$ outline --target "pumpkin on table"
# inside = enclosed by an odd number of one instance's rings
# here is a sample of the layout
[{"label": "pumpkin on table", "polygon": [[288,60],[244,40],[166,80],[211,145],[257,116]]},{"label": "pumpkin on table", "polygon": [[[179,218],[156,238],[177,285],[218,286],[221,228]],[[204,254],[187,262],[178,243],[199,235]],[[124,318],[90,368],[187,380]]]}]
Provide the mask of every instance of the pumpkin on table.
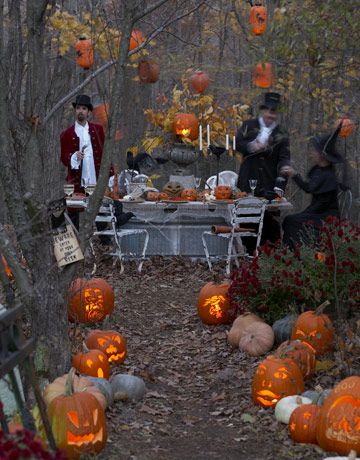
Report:
[{"label": "pumpkin on table", "polygon": [[68,294],[68,316],[70,321],[82,323],[95,323],[104,320],[106,316],[112,312],[114,307],[114,292],[112,287],[102,278],[90,278],[92,279],[77,278],[71,283]]},{"label": "pumpkin on table", "polygon": [[315,404],[303,404],[296,408],[292,413],[290,417],[289,424],[289,429],[291,438],[295,441],[301,443],[310,443],[317,444],[316,435],[316,431],[319,413],[320,413],[320,407]]},{"label": "pumpkin on table", "polygon": [[159,199],[159,192],[153,191],[148,191],[146,195],[146,200],[149,201],[158,201]]},{"label": "pumpkin on table", "polygon": [[56,397],[52,400],[48,407],[48,412],[49,420],[57,447],[64,450],[70,459],[78,459],[84,455],[92,455],[100,452],[105,445],[107,438],[107,431],[105,415],[103,408],[96,397],[87,392],[74,392],[72,385],[71,374],[69,374],[63,394]]},{"label": "pumpkin on table", "polygon": [[303,375],[304,379],[308,379],[314,374],[316,361],[315,350],[308,343],[297,340],[290,340],[282,343],[278,348],[275,353],[278,357],[284,357],[292,359],[297,363]]},{"label": "pumpkin on table", "polygon": [[226,200],[231,198],[232,194],[232,189],[230,186],[224,185],[219,185],[215,187],[215,196],[217,200]]},{"label": "pumpkin on table", "polygon": [[299,340],[308,343],[315,351],[317,357],[333,349],[334,331],[332,323],[329,317],[323,313],[324,308],[330,303],[326,301],[318,307],[315,311],[307,311],[301,314],[296,321],[293,328],[291,338],[293,340]]},{"label": "pumpkin on table", "polygon": [[182,191],[181,196],[182,199],[189,201],[196,201],[197,199],[197,193],[196,189],[190,188],[186,188]]},{"label": "pumpkin on table", "polygon": [[106,354],[109,363],[117,364],[121,364],[125,360],[127,352],[127,343],[125,338],[118,332],[114,330],[97,330],[90,331],[85,340],[85,344],[88,349],[97,349],[101,351]]},{"label": "pumpkin on table", "polygon": [[317,440],[320,447],[327,451],[333,451],[342,454],[348,454],[352,450],[360,454],[360,376],[353,376],[345,379],[336,385],[324,402],[319,415],[317,427]]},{"label": "pumpkin on table", "polygon": [[203,322],[210,325],[223,324],[227,324],[233,321],[236,312],[234,307],[230,305],[230,301],[228,293],[229,287],[230,286],[228,282],[217,283],[209,282],[201,289],[197,300],[197,309],[198,315]]},{"label": "pumpkin on table", "polygon": [[293,360],[286,358],[282,359],[272,355],[270,355],[258,365],[252,381],[252,398],[255,403],[263,407],[273,407],[277,404],[279,400],[286,396],[299,394],[304,391],[304,383],[302,374],[298,366]]},{"label": "pumpkin on table", "polygon": [[110,366],[106,354],[101,351],[97,349],[87,350],[78,353],[73,357],[72,364],[73,367],[78,370],[78,372],[85,375],[89,375],[95,377],[109,379],[110,375]]}]

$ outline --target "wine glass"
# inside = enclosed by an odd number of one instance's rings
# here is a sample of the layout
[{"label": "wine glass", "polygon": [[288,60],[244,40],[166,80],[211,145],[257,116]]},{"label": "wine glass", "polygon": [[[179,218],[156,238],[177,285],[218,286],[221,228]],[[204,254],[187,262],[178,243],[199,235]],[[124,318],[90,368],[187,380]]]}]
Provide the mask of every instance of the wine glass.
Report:
[{"label": "wine glass", "polygon": [[74,184],[67,183],[66,185],[65,183],[63,189],[65,194],[69,197],[74,193]]},{"label": "wine glass", "polygon": [[89,185],[90,179],[88,178],[82,178],[81,180],[83,188],[84,188],[85,191],[85,195],[87,192],[87,188],[90,184]]},{"label": "wine glass", "polygon": [[195,188],[198,189],[200,188],[202,178],[200,177],[195,177]]},{"label": "wine glass", "polygon": [[95,190],[96,184],[87,184],[86,189],[86,193],[90,196],[92,195]]},{"label": "wine glass", "polygon": [[257,180],[255,179],[250,179],[249,182],[249,186],[251,190],[251,192],[253,197],[255,196],[254,194],[257,184]]}]

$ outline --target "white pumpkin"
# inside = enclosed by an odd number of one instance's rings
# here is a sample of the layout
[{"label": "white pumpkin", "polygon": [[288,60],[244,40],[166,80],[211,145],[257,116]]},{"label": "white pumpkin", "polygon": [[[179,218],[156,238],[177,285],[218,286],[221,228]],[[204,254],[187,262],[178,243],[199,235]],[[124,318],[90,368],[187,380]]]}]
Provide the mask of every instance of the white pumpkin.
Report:
[{"label": "white pumpkin", "polygon": [[118,374],[113,376],[110,380],[111,385],[113,389],[114,395],[114,400],[120,400],[124,401],[129,400],[141,400],[145,393],[146,387],[144,381],[140,378],[132,375],[126,374]]},{"label": "white pumpkin", "polygon": [[110,383],[107,379],[94,377],[90,376],[83,376],[88,380],[92,382],[101,392],[104,395],[106,399],[107,407],[113,404],[114,400],[114,394],[113,389]]},{"label": "white pumpkin", "polygon": [[306,404],[310,404],[312,403],[311,399],[297,395],[288,396],[283,398],[276,404],[275,411],[275,416],[276,420],[282,423],[288,424],[291,415],[294,410],[301,405]]}]

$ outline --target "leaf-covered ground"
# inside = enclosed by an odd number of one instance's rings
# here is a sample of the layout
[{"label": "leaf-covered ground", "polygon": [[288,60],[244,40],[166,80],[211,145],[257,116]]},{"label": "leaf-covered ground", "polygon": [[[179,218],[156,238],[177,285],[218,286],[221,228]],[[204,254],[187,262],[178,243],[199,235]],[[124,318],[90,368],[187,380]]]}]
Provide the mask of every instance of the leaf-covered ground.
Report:
[{"label": "leaf-covered ground", "polygon": [[[96,276],[103,276],[114,286],[116,294],[116,306],[110,322],[111,328],[115,328],[126,336],[128,343],[128,356],[124,364],[113,369],[113,373],[131,373],[143,378],[147,387],[146,397],[140,402],[117,402],[107,410],[109,437],[107,445],[98,458],[110,460],[131,459],[182,459],[187,458],[196,460],[217,459],[290,459],[314,460],[324,458],[322,451],[316,446],[295,444],[289,439],[287,426],[276,422],[272,410],[264,410],[252,403],[250,395],[251,379],[260,358],[251,358],[238,350],[232,350],[225,339],[228,326],[207,326],[202,324],[196,315],[196,297],[204,283],[212,280],[212,276],[205,265],[178,258],[167,259],[160,258],[145,262],[142,274],[137,273],[133,264],[127,264],[123,275],[108,260],[98,264]],[[336,378],[324,369],[306,387],[311,388],[318,382],[325,388],[333,385]],[[78,347],[86,329],[73,331],[74,346]]]}]

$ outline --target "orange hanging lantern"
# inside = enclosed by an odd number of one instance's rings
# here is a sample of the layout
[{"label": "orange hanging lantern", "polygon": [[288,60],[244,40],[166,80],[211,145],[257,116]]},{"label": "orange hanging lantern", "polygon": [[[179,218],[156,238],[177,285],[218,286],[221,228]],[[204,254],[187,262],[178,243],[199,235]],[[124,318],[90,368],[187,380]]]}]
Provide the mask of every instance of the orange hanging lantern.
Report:
[{"label": "orange hanging lantern", "polygon": [[97,349],[101,351],[106,354],[109,363],[120,364],[125,360],[127,352],[127,343],[125,338],[118,332],[114,330],[92,330],[87,336],[85,340],[85,345],[90,349]]},{"label": "orange hanging lantern", "polygon": [[134,29],[131,34],[129,46],[129,51],[135,50],[135,49],[139,46],[145,41],[145,37],[143,33],[138,29]]},{"label": "orange hanging lantern", "polygon": [[143,59],[139,61],[138,66],[138,74],[139,78],[142,83],[154,83],[158,81],[160,72],[160,66],[155,60],[149,59]]},{"label": "orange hanging lantern", "polygon": [[337,121],[336,126],[338,126],[341,122],[342,124],[342,126],[340,130],[339,135],[341,138],[345,138],[349,136],[353,131],[355,126],[354,127],[354,122],[349,118],[345,116],[343,116]]},{"label": "orange hanging lantern", "polygon": [[101,378],[109,379],[110,375],[110,366],[106,354],[98,349],[92,349],[77,353],[73,358],[72,362],[72,366],[81,374]]},{"label": "orange hanging lantern", "polygon": [[106,127],[108,122],[109,109],[109,105],[108,103],[104,103],[98,105],[93,108],[92,115],[92,121],[101,125],[105,128]]},{"label": "orange hanging lantern", "polygon": [[260,35],[264,34],[266,30],[267,20],[267,11],[266,7],[260,4],[258,5],[252,6],[250,12],[249,25],[250,23],[252,33],[259,36]]},{"label": "orange hanging lantern", "polygon": [[304,383],[302,374],[298,366],[292,359],[286,358],[280,358],[270,355],[258,365],[252,383],[252,398],[255,403],[266,408],[275,406],[279,400],[286,396],[301,394],[304,390]]},{"label": "orange hanging lantern", "polygon": [[228,292],[229,288],[229,284],[225,282],[218,284],[211,282],[205,285],[200,291],[197,301],[197,309],[198,315],[202,321],[206,324],[214,325],[219,324],[227,324],[233,321],[236,313],[234,308],[230,304]]},{"label": "orange hanging lantern", "polygon": [[114,293],[113,289],[104,279],[100,278],[84,279],[78,278],[73,281],[69,289],[68,296],[68,312],[69,320],[73,322],[85,323],[94,323],[102,321],[111,313],[114,307]]},{"label": "orange hanging lantern", "polygon": [[80,37],[78,41],[75,43],[76,57],[76,64],[85,69],[88,69],[92,67],[94,63],[94,51],[93,46],[91,40],[84,37]]},{"label": "orange hanging lantern", "polygon": [[194,141],[198,137],[199,125],[197,117],[191,113],[180,113],[175,115],[173,123],[173,131],[177,140],[181,140],[187,138]]},{"label": "orange hanging lantern", "polygon": [[274,80],[273,73],[273,68],[271,63],[259,63],[255,66],[253,76],[253,82],[254,86],[261,88],[270,88],[273,84]]},{"label": "orange hanging lantern", "polygon": [[7,276],[10,281],[14,279],[14,277],[12,272],[4,256],[1,255],[1,259],[5,272]]},{"label": "orange hanging lantern", "polygon": [[210,80],[207,74],[201,71],[196,71],[194,75],[191,76],[190,80],[190,84],[194,91],[200,94],[201,94],[208,88]]}]

